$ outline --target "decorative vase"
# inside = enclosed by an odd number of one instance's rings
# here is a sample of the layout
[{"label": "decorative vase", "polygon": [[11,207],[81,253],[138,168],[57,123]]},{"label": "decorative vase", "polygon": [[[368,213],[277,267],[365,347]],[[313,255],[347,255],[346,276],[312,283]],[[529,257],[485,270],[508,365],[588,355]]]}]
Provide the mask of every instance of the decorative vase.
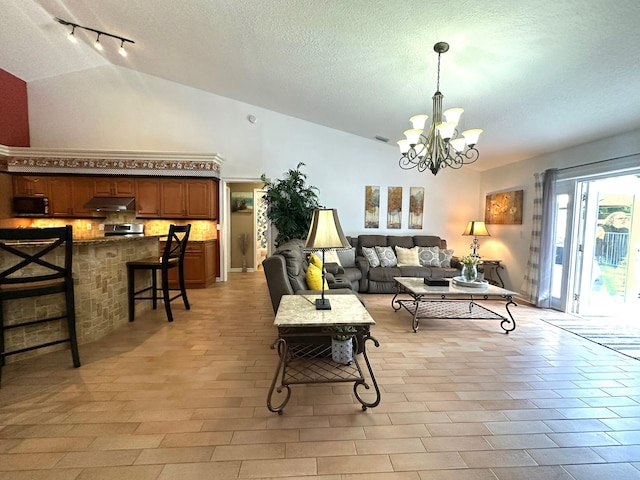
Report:
[{"label": "decorative vase", "polygon": [[473,282],[477,280],[478,276],[478,272],[476,264],[463,264],[461,275],[465,281],[469,282]]},{"label": "decorative vase", "polygon": [[345,340],[338,340],[332,337],[331,351],[332,349],[332,358],[335,362],[343,364],[348,364],[352,363],[353,359],[353,351],[352,338]]}]

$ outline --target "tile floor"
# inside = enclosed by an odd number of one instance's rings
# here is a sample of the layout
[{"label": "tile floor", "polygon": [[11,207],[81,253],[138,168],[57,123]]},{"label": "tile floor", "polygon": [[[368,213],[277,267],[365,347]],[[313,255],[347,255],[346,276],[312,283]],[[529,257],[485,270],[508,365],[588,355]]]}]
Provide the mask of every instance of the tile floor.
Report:
[{"label": "tile floor", "polygon": [[369,353],[383,396],[379,406],[362,412],[349,384],[293,386],[291,398],[282,416],[267,411],[266,398],[278,355],[269,347],[275,337],[274,318],[262,272],[231,275],[230,281],[205,290],[190,290],[191,312],[174,303],[175,322],[167,323],[162,309],[144,315],[104,339],[81,346],[82,368],[72,369],[69,352],[60,352],[4,366],[0,402],[0,476],[3,480],[168,479],[256,479],[283,478],[338,480],[640,479],[640,363],[539,320],[546,316],[558,317],[559,313],[521,306],[514,309],[518,327],[506,336],[496,321],[424,320],[418,333],[412,333],[407,312],[392,312],[389,295],[364,295],[367,306],[377,323],[371,331],[381,344]]}]

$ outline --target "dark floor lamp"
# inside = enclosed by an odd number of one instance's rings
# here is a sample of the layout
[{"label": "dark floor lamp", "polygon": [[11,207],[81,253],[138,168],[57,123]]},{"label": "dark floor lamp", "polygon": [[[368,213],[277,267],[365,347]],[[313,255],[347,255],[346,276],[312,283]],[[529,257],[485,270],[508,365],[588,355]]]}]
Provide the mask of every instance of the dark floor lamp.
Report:
[{"label": "dark floor lamp", "polygon": [[321,249],[323,266],[322,271],[322,283],[321,298],[316,300],[315,304],[317,310],[330,310],[331,306],[328,298],[325,298],[324,292],[325,280],[325,250],[331,248],[348,248],[351,246],[344,234],[340,225],[336,209],[315,209],[313,215],[311,225],[305,245],[305,249]]}]

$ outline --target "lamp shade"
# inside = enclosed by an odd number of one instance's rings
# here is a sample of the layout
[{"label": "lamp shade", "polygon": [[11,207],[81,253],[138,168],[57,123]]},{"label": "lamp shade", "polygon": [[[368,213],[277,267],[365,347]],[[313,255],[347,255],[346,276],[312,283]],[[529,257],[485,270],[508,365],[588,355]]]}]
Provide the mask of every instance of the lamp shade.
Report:
[{"label": "lamp shade", "polygon": [[347,248],[351,246],[344,234],[341,227],[336,209],[316,209],[314,211],[309,232],[305,244],[305,248]]},{"label": "lamp shade", "polygon": [[469,221],[462,235],[465,236],[490,236],[490,235],[485,226],[485,222],[481,221]]}]

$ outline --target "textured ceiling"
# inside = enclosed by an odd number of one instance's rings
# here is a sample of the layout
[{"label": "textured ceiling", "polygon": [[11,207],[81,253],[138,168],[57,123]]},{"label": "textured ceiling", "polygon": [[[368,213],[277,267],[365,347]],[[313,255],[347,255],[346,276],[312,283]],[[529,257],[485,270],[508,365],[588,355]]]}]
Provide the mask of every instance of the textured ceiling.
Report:
[{"label": "textured ceiling", "polygon": [[[460,127],[485,129],[478,146],[482,153],[476,167],[483,170],[640,127],[640,70],[637,59],[640,48],[640,2],[636,0],[535,0],[451,0],[447,2],[381,0],[0,0],[0,67],[27,81],[112,63],[371,139],[377,136],[389,138],[392,145],[409,126],[408,117],[416,113],[431,113],[431,97],[436,89],[436,59],[432,46],[438,41],[447,41],[452,47],[442,58],[441,89],[445,108],[459,106],[465,108]],[[127,59],[118,56],[115,49],[100,54],[90,47],[95,37],[77,31],[82,44],[73,50],[65,37],[65,28],[52,20],[57,17],[136,40]]]}]

